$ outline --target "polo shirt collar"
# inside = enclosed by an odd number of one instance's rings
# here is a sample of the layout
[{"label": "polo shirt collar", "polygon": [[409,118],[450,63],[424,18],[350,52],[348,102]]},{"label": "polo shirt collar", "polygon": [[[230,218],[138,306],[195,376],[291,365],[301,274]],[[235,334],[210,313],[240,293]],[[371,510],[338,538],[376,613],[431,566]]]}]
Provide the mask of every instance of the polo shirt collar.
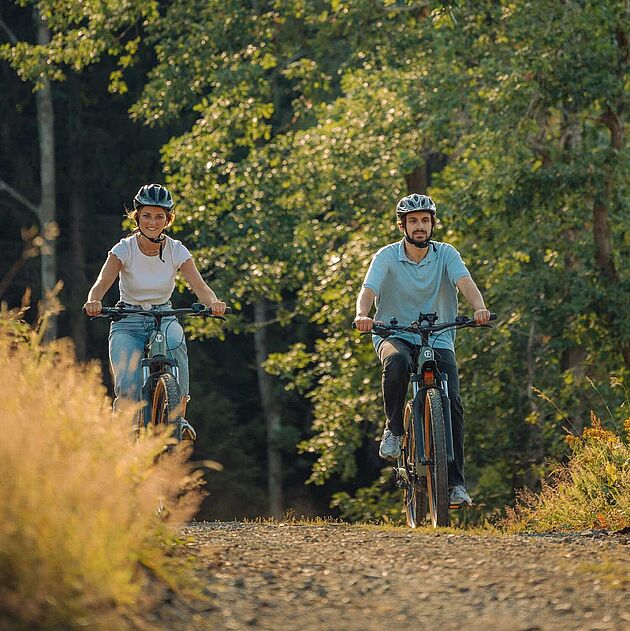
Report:
[{"label": "polo shirt collar", "polygon": [[398,244],[398,260],[403,262],[407,262],[419,266],[427,264],[432,261],[437,259],[437,253],[434,248],[432,244],[429,245],[428,252],[424,259],[418,263],[413,262],[407,257],[404,245],[405,240],[404,236]]}]

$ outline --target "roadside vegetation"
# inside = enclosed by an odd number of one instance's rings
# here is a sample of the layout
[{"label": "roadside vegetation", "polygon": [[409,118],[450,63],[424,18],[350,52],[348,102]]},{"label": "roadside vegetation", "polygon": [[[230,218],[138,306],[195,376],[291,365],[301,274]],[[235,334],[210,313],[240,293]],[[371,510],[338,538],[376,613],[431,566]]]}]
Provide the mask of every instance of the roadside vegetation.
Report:
[{"label": "roadside vegetation", "polygon": [[113,416],[98,365],[78,365],[70,344],[63,340],[42,347],[37,332],[16,320],[17,313],[4,313],[0,319],[0,482],[0,617],[3,629],[23,629],[126,628],[134,614],[151,605],[150,593],[160,593],[165,589],[187,589],[186,560],[174,530],[198,510],[200,495],[197,475],[186,462],[188,454],[180,450],[156,459],[161,450],[159,439],[149,436],[134,444],[131,429],[131,409]]},{"label": "roadside vegetation", "polygon": [[520,493],[516,507],[509,510],[505,525],[509,532],[523,532],[570,531],[595,529],[610,530],[620,530],[630,527],[630,418],[625,419],[623,431],[618,433],[603,427],[601,420],[591,412],[591,426],[584,429],[581,437],[567,435],[566,439],[573,451],[567,463],[557,468],[549,480],[544,482],[539,495],[527,490]]}]

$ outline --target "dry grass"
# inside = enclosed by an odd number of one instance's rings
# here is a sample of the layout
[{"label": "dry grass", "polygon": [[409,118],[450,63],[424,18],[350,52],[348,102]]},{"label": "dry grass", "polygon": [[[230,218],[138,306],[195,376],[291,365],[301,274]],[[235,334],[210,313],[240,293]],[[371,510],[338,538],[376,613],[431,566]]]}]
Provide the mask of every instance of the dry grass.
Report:
[{"label": "dry grass", "polygon": [[558,469],[553,476],[551,483],[545,483],[540,494],[525,491],[521,493],[517,507],[510,511],[503,525],[511,532],[532,531],[536,532],[553,531],[576,531],[590,529],[619,530],[630,526],[630,418],[624,422],[625,436],[619,435],[602,427],[601,421],[592,413],[590,427],[584,430],[582,437],[567,436],[567,442],[571,445],[573,452],[568,464]]},{"label": "dry grass", "polygon": [[[155,461],[163,441],[148,437],[135,444],[131,437],[131,411],[113,416],[97,365],[77,365],[70,346],[62,344],[41,348],[28,328],[4,316],[0,321],[0,615],[8,628],[124,628],[126,618],[138,605],[144,587],[151,580],[177,581],[172,553],[175,528],[194,514],[199,502],[198,478],[186,463],[186,454],[180,451]],[[167,522],[157,516],[156,509],[162,503],[167,509]]]}]

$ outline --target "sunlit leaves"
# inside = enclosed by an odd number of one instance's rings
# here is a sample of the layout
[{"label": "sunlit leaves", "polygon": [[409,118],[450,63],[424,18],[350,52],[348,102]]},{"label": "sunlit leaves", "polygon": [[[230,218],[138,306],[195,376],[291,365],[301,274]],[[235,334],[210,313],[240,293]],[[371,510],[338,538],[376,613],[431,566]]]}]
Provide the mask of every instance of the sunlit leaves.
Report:
[{"label": "sunlit leaves", "polygon": [[[7,44],[0,46],[0,57],[8,61],[25,81],[33,82],[37,88],[42,77],[54,80],[63,80],[68,69],[78,71],[108,55],[118,58],[122,69],[133,65],[138,49],[139,38],[131,36],[142,26],[146,26],[158,20],[158,3],[153,0],[40,0],[36,2],[32,0],[27,3],[37,8],[45,25],[52,33],[51,41],[46,45],[38,45],[32,42],[21,41],[13,46]],[[113,77],[113,85],[121,91],[124,83],[118,74]]]}]

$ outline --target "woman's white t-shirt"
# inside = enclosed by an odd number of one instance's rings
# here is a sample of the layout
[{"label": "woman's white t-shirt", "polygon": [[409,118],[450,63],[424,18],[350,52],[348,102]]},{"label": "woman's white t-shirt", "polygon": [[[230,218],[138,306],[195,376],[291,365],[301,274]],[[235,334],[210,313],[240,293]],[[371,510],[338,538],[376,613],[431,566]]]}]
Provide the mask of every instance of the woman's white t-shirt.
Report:
[{"label": "woman's white t-shirt", "polygon": [[110,252],[120,260],[122,265],[119,275],[119,282],[120,300],[126,303],[149,308],[153,305],[163,304],[170,300],[175,284],[175,278],[178,270],[185,261],[192,257],[187,248],[179,241],[166,236],[162,254],[163,262],[158,255],[148,256],[142,253],[137,242],[137,235],[133,234],[117,243]]}]

